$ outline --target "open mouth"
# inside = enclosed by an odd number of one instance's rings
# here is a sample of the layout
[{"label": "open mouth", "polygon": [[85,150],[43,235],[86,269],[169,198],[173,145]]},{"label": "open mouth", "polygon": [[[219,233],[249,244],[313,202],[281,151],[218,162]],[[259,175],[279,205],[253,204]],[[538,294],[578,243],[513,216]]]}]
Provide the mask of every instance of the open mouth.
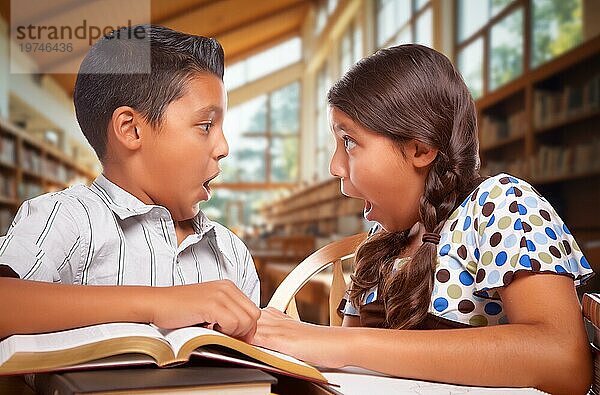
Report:
[{"label": "open mouth", "polygon": [[211,181],[215,179],[220,173],[221,172],[218,172],[208,179],[202,184],[204,188],[207,192],[210,197],[211,190],[210,185],[209,185]]},{"label": "open mouth", "polygon": [[369,215],[373,207],[371,202],[365,200],[365,203],[363,215],[365,219],[369,220]]}]

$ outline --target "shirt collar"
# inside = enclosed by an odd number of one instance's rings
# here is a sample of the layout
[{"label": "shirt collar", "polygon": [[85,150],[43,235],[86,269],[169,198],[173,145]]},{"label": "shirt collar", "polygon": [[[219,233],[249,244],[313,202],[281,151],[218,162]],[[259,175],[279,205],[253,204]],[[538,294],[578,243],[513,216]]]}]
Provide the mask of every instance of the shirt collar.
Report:
[{"label": "shirt collar", "polygon": [[[138,215],[142,215],[147,213],[156,208],[167,211],[163,206],[155,205],[148,205],[144,203],[136,197],[109,180],[101,173],[92,183],[91,190],[98,195],[117,216],[122,220]],[[201,236],[205,234],[215,226],[213,222],[207,218],[205,214],[200,210],[197,215],[193,218],[193,225],[195,232]]]}]

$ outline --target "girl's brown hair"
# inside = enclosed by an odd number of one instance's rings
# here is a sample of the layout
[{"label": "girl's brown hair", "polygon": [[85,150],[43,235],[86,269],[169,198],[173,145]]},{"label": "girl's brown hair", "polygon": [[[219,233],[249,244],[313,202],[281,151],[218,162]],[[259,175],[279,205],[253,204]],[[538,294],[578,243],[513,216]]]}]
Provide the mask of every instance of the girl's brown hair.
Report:
[{"label": "girl's brown hair", "polygon": [[[384,135],[395,141],[401,147],[404,142],[414,139],[437,149],[438,153],[429,171],[419,209],[420,221],[426,232],[439,233],[452,211],[475,186],[479,165],[476,117],[474,102],[462,78],[447,58],[434,50],[421,45],[407,44],[380,50],[356,63],[328,92],[328,102],[366,128]],[[408,241],[408,230],[393,232],[379,231],[360,246],[357,252],[350,299],[355,306],[359,306],[370,288],[378,285],[379,297],[383,302],[386,314],[385,327],[404,329],[415,328],[425,319],[431,298],[437,249],[435,244],[423,243],[412,257],[392,275],[392,265],[395,257],[401,254]],[[400,196],[398,204],[402,204]]]}]

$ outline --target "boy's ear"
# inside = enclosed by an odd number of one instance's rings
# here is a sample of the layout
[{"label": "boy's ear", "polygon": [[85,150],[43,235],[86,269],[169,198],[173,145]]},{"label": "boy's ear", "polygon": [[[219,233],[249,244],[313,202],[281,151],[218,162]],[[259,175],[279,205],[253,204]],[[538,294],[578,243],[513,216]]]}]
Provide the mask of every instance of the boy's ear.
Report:
[{"label": "boy's ear", "polygon": [[141,144],[141,135],[140,114],[130,107],[128,106],[122,106],[114,109],[111,121],[112,131],[110,131],[113,135],[118,143],[125,148],[131,150],[135,150],[139,148]]},{"label": "boy's ear", "polygon": [[412,161],[414,166],[418,168],[423,168],[428,166],[434,161],[438,154],[438,150],[425,143],[416,140],[412,140],[409,144],[409,156]]}]

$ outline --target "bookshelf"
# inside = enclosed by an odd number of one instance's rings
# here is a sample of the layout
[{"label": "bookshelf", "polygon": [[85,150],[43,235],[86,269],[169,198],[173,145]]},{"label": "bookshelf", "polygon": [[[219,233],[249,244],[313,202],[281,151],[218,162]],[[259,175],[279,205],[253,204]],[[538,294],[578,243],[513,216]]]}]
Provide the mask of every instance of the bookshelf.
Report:
[{"label": "bookshelf", "polygon": [[[521,77],[476,101],[480,131],[480,149],[483,175],[506,172],[525,179],[533,185],[549,200],[575,236],[595,271],[600,271],[600,213],[598,206],[600,197],[600,37],[595,37],[561,56],[537,68],[524,73]],[[600,285],[596,278],[595,285]]]},{"label": "bookshelf", "polygon": [[61,151],[31,136],[23,130],[0,118],[0,234],[5,234],[18,208],[23,201],[47,192],[63,189],[76,182],[89,182],[97,176],[94,172],[78,164]]},{"label": "bookshelf", "polygon": [[[291,195],[264,206],[261,211],[262,216],[273,228],[276,233],[297,234],[330,235],[334,233],[349,233],[340,231],[339,218],[352,217],[362,218],[364,204],[361,200],[347,198],[341,194],[339,179],[328,179],[312,185],[303,187],[293,191]],[[356,233],[363,230],[357,226]]]}]

